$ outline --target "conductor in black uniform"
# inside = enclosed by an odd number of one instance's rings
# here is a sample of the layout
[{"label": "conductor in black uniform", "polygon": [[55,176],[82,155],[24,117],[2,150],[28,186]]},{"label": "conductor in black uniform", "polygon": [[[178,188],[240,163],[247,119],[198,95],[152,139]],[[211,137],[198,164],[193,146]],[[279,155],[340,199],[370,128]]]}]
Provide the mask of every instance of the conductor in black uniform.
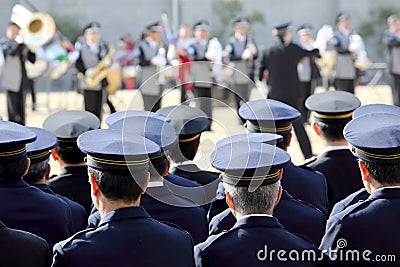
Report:
[{"label": "conductor in black uniform", "polygon": [[[308,241],[287,231],[273,215],[274,206],[279,202],[281,194],[280,178],[282,174],[282,167],[290,163],[290,156],[282,150],[273,146],[261,143],[249,142],[233,142],[216,148],[211,157],[213,167],[222,171],[223,183],[225,189],[227,202],[237,221],[231,229],[218,235],[210,236],[205,242],[195,246],[195,258],[196,266],[266,266],[270,264],[275,265],[279,263],[279,259],[269,255],[268,251],[278,249],[287,251],[295,250],[300,254],[305,250],[311,250],[318,256],[318,249]],[[305,262],[292,262],[288,259],[287,265],[316,266],[316,261],[311,259]]]},{"label": "conductor in black uniform", "polygon": [[351,93],[340,91],[328,91],[310,96],[306,101],[306,106],[310,111],[314,111],[313,115],[314,119],[313,128],[320,139],[324,148],[318,159],[308,165],[314,170],[323,173],[326,177],[328,189],[329,209],[331,210],[336,203],[345,198],[350,194],[362,188],[361,176],[356,159],[349,149],[348,144],[343,135],[343,129],[347,123],[351,120],[353,111],[361,105],[360,101],[356,96]]},{"label": "conductor in black uniform", "polygon": [[87,154],[87,162],[90,178],[91,194],[95,207],[99,210],[101,217],[100,226],[82,231],[70,238],[55,245],[53,266],[118,266],[122,266],[134,261],[135,266],[193,266],[193,244],[191,236],[186,232],[173,225],[164,224],[150,217],[143,207],[139,207],[141,196],[145,192],[149,182],[149,160],[148,155],[155,155],[161,152],[157,144],[141,136],[132,134],[129,140],[124,139],[122,131],[105,129],[89,131],[83,134],[78,138],[78,147]]},{"label": "conductor in black uniform", "polygon": [[7,90],[7,104],[8,120],[14,122],[25,125],[25,107],[26,93],[30,87],[30,85],[25,66],[25,62],[28,61],[34,63],[36,59],[35,54],[23,43],[17,43],[16,38],[19,34],[20,28],[16,23],[10,22],[7,27],[6,38],[1,40],[1,50],[3,50],[5,62],[3,67],[1,85],[2,89]]},{"label": "conductor in black uniform", "polygon": [[[338,256],[342,251],[355,250],[360,251],[360,260],[359,266],[381,266],[382,262],[376,261],[376,255],[394,255],[397,261],[400,249],[398,238],[400,231],[398,224],[400,217],[399,211],[400,201],[400,120],[400,116],[394,114],[374,112],[354,119],[344,127],[344,136],[351,146],[352,153],[359,159],[359,167],[362,174],[362,181],[365,188],[371,196],[365,200],[352,205],[332,217],[328,221],[325,235],[320,247],[327,250],[331,248],[333,250],[338,249]],[[399,264],[393,260],[384,263],[394,267]],[[361,253],[366,250],[372,251],[365,257],[365,252],[362,258]],[[346,247],[339,240],[345,240]]]},{"label": "conductor in black uniform", "polygon": [[77,145],[76,141],[79,135],[87,131],[99,128],[100,124],[99,118],[87,111],[80,111],[71,110],[67,111],[59,111],[47,117],[43,123],[43,128],[51,132],[58,137],[58,143],[52,151],[53,159],[58,162],[61,168],[61,172],[57,176],[50,179],[48,184],[52,191],[77,202],[85,208],[87,214],[90,214],[92,202],[90,195],[90,186],[88,180],[87,168],[84,161],[85,154],[81,152]]},{"label": "conductor in black uniform", "polygon": [[[278,39],[278,43],[268,50],[264,52],[261,62],[259,72],[259,80],[262,82],[264,71],[268,70],[268,79],[269,89],[268,98],[281,101],[301,111],[303,106],[301,88],[297,70],[297,66],[301,59],[308,56],[310,57],[319,55],[318,49],[314,49],[310,51],[302,49],[299,45],[292,43],[292,31],[289,23],[274,27],[273,33]],[[304,119],[294,121],[293,126],[303,154],[306,159],[312,156],[312,151],[309,139],[302,123]]]}]

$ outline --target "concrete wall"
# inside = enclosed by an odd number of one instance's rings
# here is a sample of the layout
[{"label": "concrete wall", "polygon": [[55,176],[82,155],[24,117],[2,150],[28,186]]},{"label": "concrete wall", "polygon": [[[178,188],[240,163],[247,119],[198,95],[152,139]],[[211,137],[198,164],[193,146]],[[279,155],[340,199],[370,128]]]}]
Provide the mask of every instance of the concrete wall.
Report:
[{"label": "concrete wall", "polygon": [[[97,20],[102,24],[104,38],[115,43],[122,34],[131,33],[134,39],[138,38],[145,25],[158,20],[162,11],[172,14],[172,4],[175,2],[179,3],[178,12],[179,23],[183,22],[191,25],[202,17],[210,20],[212,26],[218,26],[218,18],[212,8],[214,0],[113,0],[31,0],[41,10],[51,14],[75,16],[81,26],[92,20]],[[266,25],[254,24],[255,39],[260,47],[270,46],[273,41],[271,34],[272,27],[277,24],[288,21],[292,22],[295,29],[302,23],[309,23],[313,25],[315,34],[324,23],[333,25],[336,14],[340,11],[346,11],[352,14],[353,27],[357,29],[361,23],[368,20],[368,10],[380,5],[393,6],[400,9],[400,1],[396,0],[306,0],[242,0],[244,8],[244,14],[250,14],[253,10],[257,10],[263,14],[266,20]],[[25,1],[9,0],[1,0],[0,5],[0,33],[4,34],[4,28],[10,17],[11,9],[14,4]],[[381,48],[366,46],[372,50]]]}]

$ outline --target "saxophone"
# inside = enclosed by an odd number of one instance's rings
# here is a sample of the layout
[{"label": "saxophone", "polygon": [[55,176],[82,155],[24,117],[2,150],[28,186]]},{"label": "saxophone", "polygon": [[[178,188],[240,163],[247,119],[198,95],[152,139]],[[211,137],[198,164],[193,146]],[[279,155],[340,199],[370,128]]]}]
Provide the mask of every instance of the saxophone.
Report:
[{"label": "saxophone", "polygon": [[103,58],[94,68],[88,69],[85,75],[85,81],[87,88],[91,89],[95,87],[100,84],[103,79],[107,77],[108,71],[112,61],[112,57],[115,51],[115,49],[111,47],[109,51]]}]

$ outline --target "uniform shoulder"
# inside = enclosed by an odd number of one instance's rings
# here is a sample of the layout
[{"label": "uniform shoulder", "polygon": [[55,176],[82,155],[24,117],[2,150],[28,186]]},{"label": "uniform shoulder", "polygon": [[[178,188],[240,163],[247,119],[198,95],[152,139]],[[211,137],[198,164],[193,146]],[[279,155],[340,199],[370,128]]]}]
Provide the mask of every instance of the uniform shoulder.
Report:
[{"label": "uniform shoulder", "polygon": [[67,239],[60,242],[55,245],[54,248],[59,247],[60,247],[63,249],[64,249],[70,246],[74,240],[80,239],[84,240],[87,238],[85,237],[87,233],[96,231],[97,228],[87,228],[87,229],[80,231],[76,233]]},{"label": "uniform shoulder", "polygon": [[218,240],[222,239],[222,238],[227,236],[229,232],[230,231],[225,230],[220,233],[221,234],[213,235],[209,236],[206,241],[202,242],[195,246],[195,251],[197,251],[198,252],[194,254],[198,254],[200,251],[204,251],[206,250],[214,243]]}]

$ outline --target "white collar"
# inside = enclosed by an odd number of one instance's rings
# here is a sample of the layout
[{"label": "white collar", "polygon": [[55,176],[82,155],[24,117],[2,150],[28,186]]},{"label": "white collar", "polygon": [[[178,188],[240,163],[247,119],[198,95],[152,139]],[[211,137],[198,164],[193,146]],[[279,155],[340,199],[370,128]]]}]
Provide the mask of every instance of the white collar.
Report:
[{"label": "white collar", "polygon": [[343,145],[339,146],[328,146],[323,149],[321,153],[321,154],[326,152],[340,150],[349,150],[349,147],[346,145]]},{"label": "white collar", "polygon": [[242,217],[238,220],[236,221],[238,221],[251,217],[266,217],[273,218],[273,216],[268,214],[249,214],[247,215],[246,215]]},{"label": "white collar", "polygon": [[163,185],[165,184],[161,181],[157,181],[155,182],[149,182],[148,184],[148,188],[159,187],[165,186]]},{"label": "white collar", "polygon": [[146,39],[149,44],[153,47],[157,47],[158,45],[158,43],[157,42],[152,40],[151,38],[147,37]]},{"label": "white collar", "polygon": [[235,33],[235,38],[242,42],[246,41],[246,36],[240,35],[239,33]]}]

